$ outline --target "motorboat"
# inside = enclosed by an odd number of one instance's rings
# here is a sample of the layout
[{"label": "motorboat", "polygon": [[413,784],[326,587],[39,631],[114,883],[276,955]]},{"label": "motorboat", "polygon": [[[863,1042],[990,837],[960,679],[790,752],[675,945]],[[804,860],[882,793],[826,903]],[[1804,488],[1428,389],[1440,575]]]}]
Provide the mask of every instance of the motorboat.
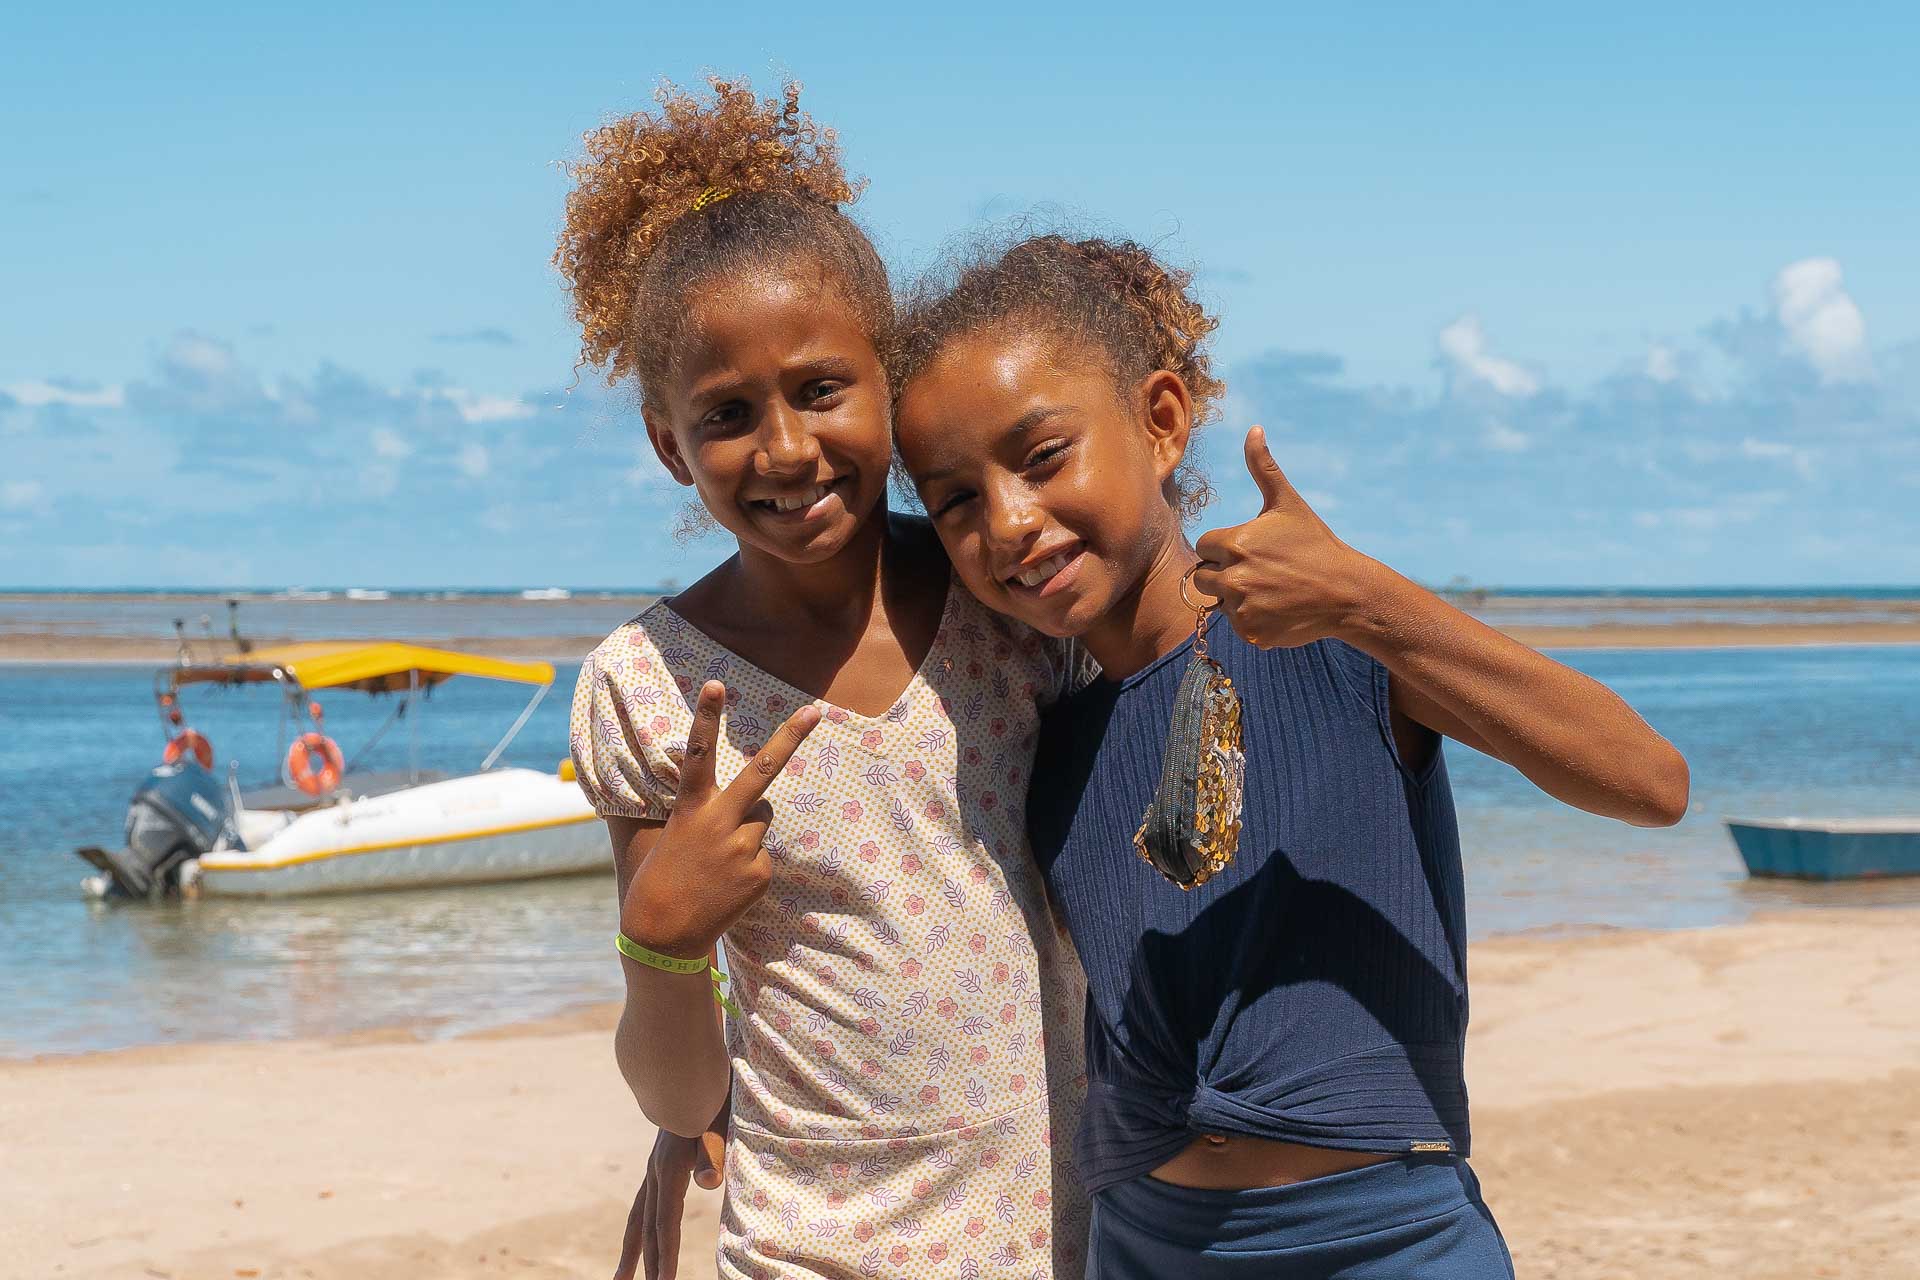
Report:
[{"label": "motorboat", "polygon": [[[264,897],[493,882],[602,871],[611,868],[610,846],[565,760],[552,770],[496,766],[551,687],[556,673],[549,663],[506,660],[400,642],[310,642],[240,651],[207,661],[183,660],[156,673],[155,698],[165,739],[161,764],[140,784],[129,806],[124,848],[77,851],[98,873],[82,882],[89,895],[101,899],[182,896]],[[532,686],[530,702],[473,771],[458,775],[415,767],[383,772],[356,772],[325,729],[319,691],[395,697],[397,706],[379,733],[403,717],[416,732],[427,692],[453,678],[487,679]],[[218,776],[211,745],[187,720],[180,695],[195,686],[276,684],[283,693],[279,777],[273,785],[243,790],[237,762]]]},{"label": "motorboat", "polygon": [[1728,819],[1726,825],[1752,876],[1836,880],[1920,875],[1920,816],[1897,818],[1824,818]]}]

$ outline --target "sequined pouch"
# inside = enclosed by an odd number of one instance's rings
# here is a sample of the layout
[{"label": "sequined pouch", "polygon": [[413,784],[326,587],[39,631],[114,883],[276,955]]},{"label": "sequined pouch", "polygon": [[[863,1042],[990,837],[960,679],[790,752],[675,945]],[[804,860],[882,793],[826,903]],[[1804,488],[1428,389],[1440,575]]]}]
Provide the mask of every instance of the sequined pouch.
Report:
[{"label": "sequined pouch", "polygon": [[1237,851],[1243,800],[1245,768],[1240,700],[1223,668],[1207,654],[1207,632],[1214,606],[1195,604],[1186,591],[1193,569],[1181,580],[1182,598],[1197,611],[1192,655],[1176,693],[1161,780],[1133,843],[1144,860],[1183,891],[1202,884],[1227,865]]}]

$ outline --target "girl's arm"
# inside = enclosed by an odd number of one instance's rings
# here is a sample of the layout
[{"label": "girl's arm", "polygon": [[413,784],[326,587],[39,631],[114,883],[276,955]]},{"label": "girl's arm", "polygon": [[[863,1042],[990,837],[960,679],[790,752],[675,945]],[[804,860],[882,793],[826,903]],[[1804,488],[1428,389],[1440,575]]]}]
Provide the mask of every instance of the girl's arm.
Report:
[{"label": "girl's arm", "polygon": [[1339,540],[1286,481],[1256,426],[1247,437],[1247,464],[1264,497],[1264,511],[1251,522],[1204,535],[1196,546],[1202,560],[1193,585],[1217,599],[1241,636],[1263,647],[1302,645],[1326,637],[1339,638],[1380,661],[1391,673],[1395,713],[1510,763],[1551,796],[1592,812],[1647,826],[1670,825],[1685,815],[1689,791],[1688,767],[1679,753],[1606,687],[1488,627]]},{"label": "girl's arm", "polygon": [[[615,1035],[615,1061],[646,1117],[660,1128],[690,1139],[704,1131],[727,1098],[731,1069],[711,984],[705,972],[691,975],[670,973],[641,964],[622,954],[620,959],[626,984],[626,999]],[[635,873],[658,842],[664,826],[611,815],[605,819],[613,841],[619,901],[626,904]],[[623,909],[623,931],[636,941],[669,955],[676,954],[670,941],[650,937],[647,927],[636,922],[639,933],[627,928]]]},{"label": "girl's arm", "polygon": [[1333,634],[1387,666],[1395,713],[1511,764],[1550,796],[1582,809],[1642,826],[1670,826],[1685,816],[1689,792],[1689,770],[1682,755],[1605,685],[1549,658],[1460,611],[1382,564],[1360,556],[1354,571],[1364,585],[1346,626]]},{"label": "girl's arm", "polygon": [[705,961],[692,973],[670,972],[621,954],[628,994],[616,1034],[616,1059],[644,1112],[657,1126],[687,1138],[703,1132],[728,1096],[729,1070],[707,967],[720,936],[767,892],[773,874],[764,842],[773,814],[764,794],[820,719],[816,706],[798,708],[724,789],[714,779],[715,757],[726,690],[719,681],[708,681],[696,701],[673,809],[663,825],[608,815],[619,879],[621,932],[631,941],[669,961]]}]

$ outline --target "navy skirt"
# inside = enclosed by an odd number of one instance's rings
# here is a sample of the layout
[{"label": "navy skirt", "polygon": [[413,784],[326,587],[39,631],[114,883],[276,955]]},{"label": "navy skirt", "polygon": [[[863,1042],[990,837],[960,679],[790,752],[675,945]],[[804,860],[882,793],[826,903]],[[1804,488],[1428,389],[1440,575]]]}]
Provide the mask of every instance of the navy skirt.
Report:
[{"label": "navy skirt", "polygon": [[1104,1189],[1094,1199],[1087,1280],[1251,1280],[1512,1280],[1512,1262],[1494,1220],[1481,1199],[1478,1181],[1464,1160],[1413,1157],[1280,1187],[1222,1191],[1184,1188],[1144,1176]]}]

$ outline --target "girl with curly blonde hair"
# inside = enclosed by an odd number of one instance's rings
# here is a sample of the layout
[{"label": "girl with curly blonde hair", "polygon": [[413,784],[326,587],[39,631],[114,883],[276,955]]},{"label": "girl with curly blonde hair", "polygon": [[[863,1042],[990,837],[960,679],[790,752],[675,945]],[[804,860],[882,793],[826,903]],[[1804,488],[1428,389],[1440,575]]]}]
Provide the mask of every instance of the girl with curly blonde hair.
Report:
[{"label": "girl with curly blonde hair", "polygon": [[[1023,809],[1040,707],[1068,685],[1071,648],[990,612],[959,587],[926,523],[890,513],[891,397],[885,361],[894,312],[883,261],[844,209],[857,195],[832,137],[799,109],[797,86],[761,100],[743,83],[714,79],[709,97],[664,88],[657,109],[616,120],[586,137],[556,257],[582,330],[582,359],[637,389],[647,438],[661,465],[735,541],[733,554],[700,581],[615,630],[584,663],[574,701],[571,748],[580,783],[611,831],[627,994],[615,1056],[642,1109],[663,1131],[629,1231],[650,1275],[671,1274],[693,1143],[713,1124],[727,1133],[719,1267],[725,1277],[1080,1275],[1086,1204],[1065,1157],[1079,1095],[1080,967],[1057,931],[1025,839]],[[708,962],[722,940],[731,989],[723,992]],[[619,566],[621,538],[612,531],[594,554]]]}]

